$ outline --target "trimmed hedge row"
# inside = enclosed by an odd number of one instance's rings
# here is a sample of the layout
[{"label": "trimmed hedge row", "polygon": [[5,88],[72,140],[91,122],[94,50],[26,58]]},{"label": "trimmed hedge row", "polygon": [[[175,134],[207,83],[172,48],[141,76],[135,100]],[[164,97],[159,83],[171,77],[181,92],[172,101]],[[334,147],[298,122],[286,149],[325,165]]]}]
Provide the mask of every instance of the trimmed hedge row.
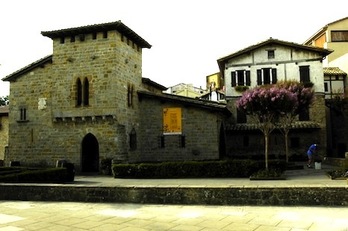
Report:
[{"label": "trimmed hedge row", "polygon": [[[220,161],[196,161],[174,162],[152,163],[143,163],[121,164],[113,164],[112,167],[113,176],[116,178],[202,178],[207,177],[214,178],[212,177],[221,178],[239,178],[248,177],[264,167],[264,162],[252,160],[224,160]],[[277,161],[272,161],[268,166],[284,171],[287,165]]]},{"label": "trimmed hedge row", "polygon": [[6,170],[0,170],[0,182],[9,183],[61,183],[74,181],[74,173],[68,168],[54,168],[40,169],[20,168],[16,168],[11,171],[8,167]]}]

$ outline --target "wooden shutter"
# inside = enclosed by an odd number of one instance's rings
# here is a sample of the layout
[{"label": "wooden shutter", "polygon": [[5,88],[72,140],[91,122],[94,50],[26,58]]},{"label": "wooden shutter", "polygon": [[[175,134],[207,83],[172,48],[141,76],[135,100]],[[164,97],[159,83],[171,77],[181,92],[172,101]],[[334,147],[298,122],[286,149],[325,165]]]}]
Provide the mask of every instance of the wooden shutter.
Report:
[{"label": "wooden shutter", "polygon": [[272,84],[278,83],[277,82],[277,70],[278,69],[274,68],[272,70]]},{"label": "wooden shutter", "polygon": [[248,69],[246,72],[246,86],[251,86],[250,72]]},{"label": "wooden shutter", "polygon": [[231,73],[231,85],[232,87],[236,86],[236,74],[233,70]]},{"label": "wooden shutter", "polygon": [[300,82],[301,82],[305,83],[310,82],[310,75],[309,66],[301,66],[299,67],[300,77]]},{"label": "wooden shutter", "polygon": [[261,69],[258,69],[257,72],[257,85],[262,85],[262,78]]}]

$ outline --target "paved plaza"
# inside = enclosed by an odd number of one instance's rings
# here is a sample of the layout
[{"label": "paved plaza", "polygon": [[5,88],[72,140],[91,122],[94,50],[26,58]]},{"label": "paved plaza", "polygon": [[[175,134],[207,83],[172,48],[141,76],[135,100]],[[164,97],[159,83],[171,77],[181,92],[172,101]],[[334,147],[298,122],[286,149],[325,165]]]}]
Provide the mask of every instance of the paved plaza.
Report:
[{"label": "paved plaza", "polygon": [[[111,230],[128,231],[170,231],[197,231],[219,230],[254,231],[270,231],[274,230],[285,231],[315,230],[324,231],[348,231],[348,206],[335,207],[313,206],[309,207],[303,206],[237,206],[231,205],[227,206],[197,205],[177,205],[114,203],[93,203],[37,201],[9,201],[0,201],[0,231],[40,230],[44,231],[55,230],[59,231],[70,230],[100,230],[107,231]],[[195,187],[227,187],[242,186],[247,188],[254,187],[311,187],[328,188],[332,187],[347,188],[347,180],[331,180],[324,174],[332,167],[324,165],[322,170],[308,169],[286,171],[287,180],[281,181],[251,181],[247,179],[116,179],[112,177],[100,176],[76,176],[74,183],[60,185],[61,188],[70,185],[78,187],[114,187],[118,186],[133,187],[184,187],[188,186]],[[46,185],[50,187],[57,187],[57,185]]]},{"label": "paved plaza", "polygon": [[141,231],[152,230],[161,231],[170,230],[185,231],[232,230],[241,231],[245,230],[262,231],[270,231],[274,230],[281,231],[319,230],[326,231],[348,231],[348,208],[326,207],[278,207],[232,206],[202,206],[180,205],[154,205],[132,204],[102,203],[51,202],[0,201],[0,231],[40,230],[44,231],[53,230],[61,231],[66,230],[98,230]]}]

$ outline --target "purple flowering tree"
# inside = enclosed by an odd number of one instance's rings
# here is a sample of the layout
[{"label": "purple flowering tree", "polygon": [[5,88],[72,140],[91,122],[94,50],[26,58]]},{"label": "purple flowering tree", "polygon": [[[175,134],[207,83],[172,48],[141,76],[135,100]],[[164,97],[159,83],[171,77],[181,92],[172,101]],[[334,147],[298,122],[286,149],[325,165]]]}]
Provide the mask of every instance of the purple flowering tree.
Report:
[{"label": "purple flowering tree", "polygon": [[281,116],[288,113],[292,110],[297,107],[298,102],[296,94],[292,92],[285,88],[281,88],[276,86],[265,86],[261,87],[257,87],[250,90],[245,91],[239,99],[237,100],[236,105],[237,109],[242,111],[254,119],[258,126],[262,132],[264,136],[265,152],[265,167],[268,171],[268,159],[269,141],[269,137],[271,133],[275,128],[275,123],[279,118]]},{"label": "purple flowering tree", "polygon": [[276,84],[277,87],[286,89],[296,95],[297,101],[296,107],[291,110],[285,111],[281,114],[279,126],[280,130],[284,135],[285,144],[286,162],[290,161],[289,160],[288,136],[293,123],[296,118],[300,113],[308,110],[309,106],[313,103],[314,99],[314,90],[310,87],[305,87],[304,84],[294,80],[289,81],[281,81]]}]

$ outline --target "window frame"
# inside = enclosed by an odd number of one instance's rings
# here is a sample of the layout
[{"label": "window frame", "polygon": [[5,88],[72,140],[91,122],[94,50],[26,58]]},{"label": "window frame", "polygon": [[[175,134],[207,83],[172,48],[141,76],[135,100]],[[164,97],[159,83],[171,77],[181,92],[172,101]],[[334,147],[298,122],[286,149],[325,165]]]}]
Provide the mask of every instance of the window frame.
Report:
[{"label": "window frame", "polygon": [[[277,73],[277,68],[267,68],[269,67],[265,68],[257,69],[257,85],[261,85],[276,84],[278,80]],[[265,76],[269,77],[269,81],[265,81]],[[264,74],[267,73],[268,71],[268,74]]]},{"label": "window frame", "polygon": [[308,65],[302,65],[304,66],[299,66],[299,76],[300,82],[304,83],[308,83],[311,82],[310,79],[310,66]]},{"label": "window frame", "polygon": [[240,70],[235,70],[231,72],[231,85],[232,87],[239,86],[251,86],[250,71],[251,70],[242,69]]}]

